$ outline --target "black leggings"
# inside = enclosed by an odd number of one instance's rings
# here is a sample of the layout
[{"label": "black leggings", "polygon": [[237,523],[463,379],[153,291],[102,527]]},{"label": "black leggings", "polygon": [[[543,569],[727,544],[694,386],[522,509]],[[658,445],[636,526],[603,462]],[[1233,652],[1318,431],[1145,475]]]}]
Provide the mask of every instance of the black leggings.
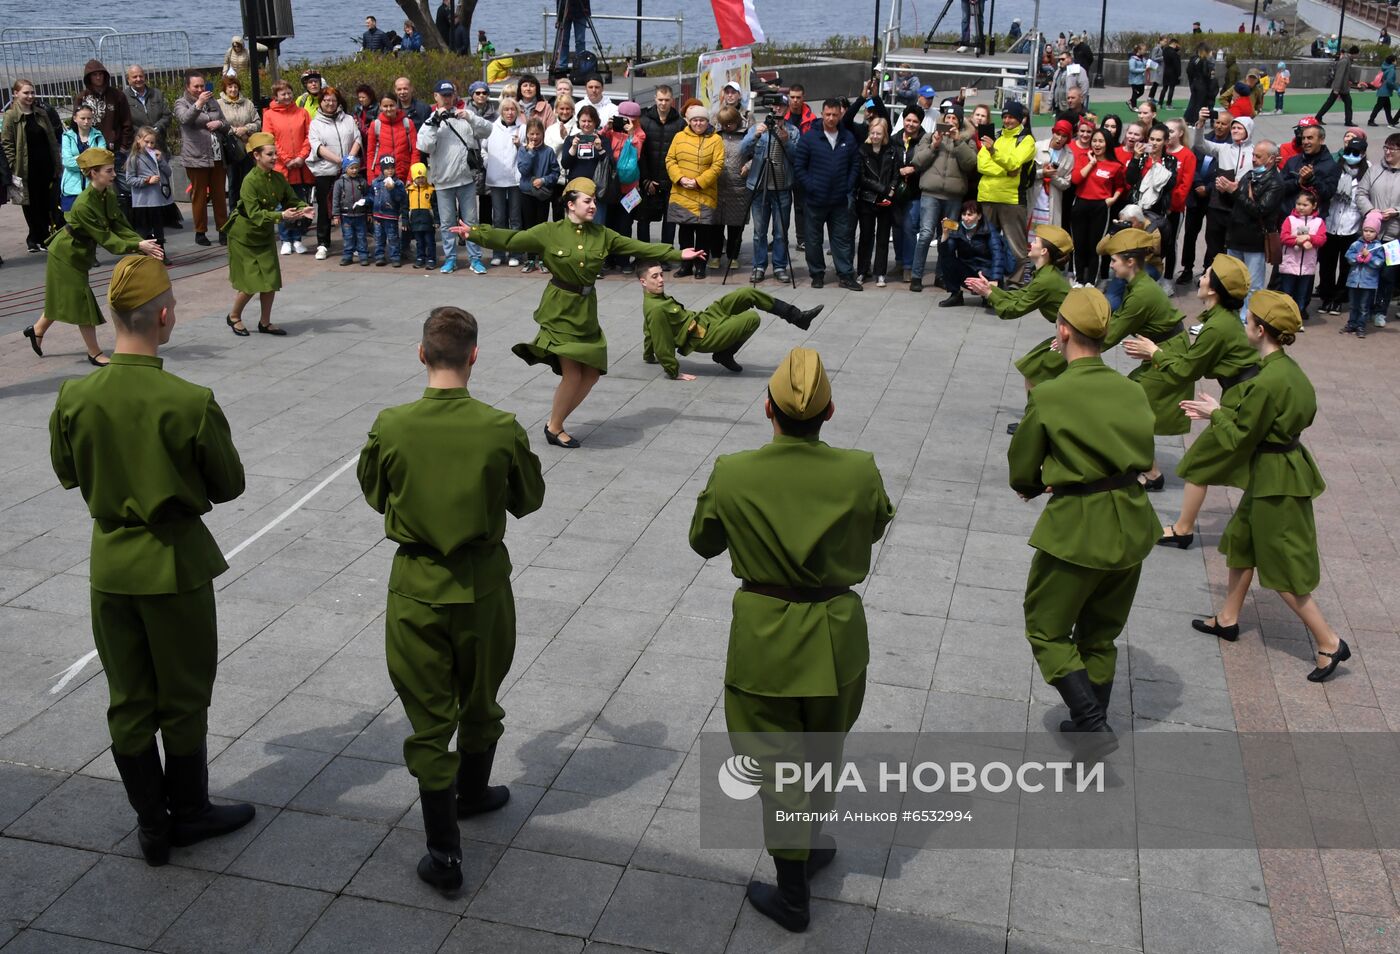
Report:
[{"label": "black leggings", "polygon": [[337,176],[316,176],[314,183],[314,197],[317,214],[316,223],[317,245],[329,248],[331,241],[332,217],[330,205]]},{"label": "black leggings", "polygon": [[155,239],[162,248],[165,246],[164,221],[167,207],[161,206],[154,207],[133,207],[131,211],[131,224],[134,230],[144,238]]},{"label": "black leggings", "polygon": [[741,251],[744,226],[730,226],[717,225],[709,227],[712,231],[707,249],[711,262],[717,262],[721,254],[727,255],[731,260],[737,260]]},{"label": "black leggings", "polygon": [[880,207],[868,202],[860,201],[856,207],[859,229],[857,273],[876,278],[886,275],[888,268],[888,253],[893,214],[893,206]]},{"label": "black leggings", "polygon": [[1109,213],[1107,200],[1087,200],[1080,198],[1076,200],[1072,228],[1076,280],[1083,284],[1094,284],[1098,278],[1099,258],[1096,248],[1106,229]]},{"label": "black leggings", "polygon": [[1181,248],[1181,264],[1184,271],[1194,270],[1196,259],[1196,246],[1205,220],[1206,210],[1204,206],[1188,206],[1185,215]]},{"label": "black leggings", "polygon": [[22,207],[25,220],[28,227],[27,242],[40,243],[47,239],[53,225],[62,222],[62,213],[58,211],[58,184],[47,176],[32,176],[24,182],[28,190],[28,203]]},{"label": "black leggings", "polygon": [[1374,123],[1377,115],[1384,109],[1387,123],[1391,125],[1395,125],[1397,121],[1395,115],[1392,111],[1390,97],[1378,95],[1374,106],[1367,122]]},{"label": "black leggings", "polygon": [[715,233],[722,233],[722,226],[678,223],[679,248],[683,250],[693,248],[704,250],[708,253],[719,246],[721,239]]},{"label": "black leggings", "polygon": [[1337,235],[1329,233],[1326,243],[1318,250],[1319,262],[1317,274],[1317,295],[1324,304],[1345,301],[1348,296],[1346,282],[1351,266],[1345,256],[1345,252],[1359,235]]},{"label": "black leggings", "polygon": [[1177,240],[1182,224],[1182,213],[1169,212],[1165,217],[1160,228],[1164,270],[1162,274],[1163,278],[1169,279],[1173,277],[1177,260]]}]

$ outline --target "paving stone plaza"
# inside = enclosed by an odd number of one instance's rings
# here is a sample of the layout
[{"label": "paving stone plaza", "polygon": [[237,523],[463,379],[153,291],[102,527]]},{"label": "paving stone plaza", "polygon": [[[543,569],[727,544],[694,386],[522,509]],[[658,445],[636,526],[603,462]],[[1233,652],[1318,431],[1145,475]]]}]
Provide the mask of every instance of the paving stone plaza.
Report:
[{"label": "paving stone plaza", "polygon": [[[283,259],[287,281],[274,316],[290,336],[234,338],[221,322],[230,297],[218,249],[198,254],[187,230],[173,238],[178,321],[165,367],[216,392],[249,475],[246,493],[207,518],[231,566],[217,582],[221,659],[210,721],[211,794],[256,803],[256,821],[235,835],[179,850],[163,869],[141,862],[130,809],[108,752],[106,679],[92,653],[87,573],[90,521],[79,494],[60,489],[49,464],[47,422],[60,380],[88,372],[75,330],[57,325],[39,362],[17,332],[36,317],[43,259],[20,252],[0,270],[0,907],[0,950],[11,952],[581,952],[1117,952],[1395,951],[1400,948],[1400,852],[1369,850],[1261,850],[1242,846],[1228,819],[1205,815],[1175,850],[927,850],[846,843],[813,888],[812,928],[790,936],[744,902],[745,883],[774,876],[762,850],[700,848],[698,734],[725,725],[720,702],[733,580],[726,558],[703,561],[686,544],[692,510],[715,457],[769,440],[762,402],[767,375],[792,345],[818,348],[831,374],[836,412],[822,438],[873,451],[897,511],[863,591],[870,623],[871,680],[857,731],[1053,731],[1065,710],[1035,669],[1023,633],[1021,601],[1040,502],[1024,503],[1006,486],[1006,428],[1025,404],[1014,360],[1048,332],[1039,316],[1004,323],[977,307],[937,309],[937,291],[798,289],[787,297],[827,308],[808,334],[768,318],[731,375],[700,355],[681,364],[700,379],[675,383],[641,360],[641,290],[633,278],[614,274],[597,286],[612,367],[570,424],[582,450],[546,447],[540,434],[555,379],[509,355],[510,345],[532,337],[542,278],[505,269],[481,279]],[[416,784],[401,761],[407,724],[385,670],[383,609],[393,547],[356,485],[352,464],[379,409],[418,397],[425,382],[414,349],[426,311],[440,303],[466,306],[483,324],[472,394],[519,415],[546,470],[545,507],[508,528],[520,629],[494,780],[512,786],[504,811],[463,822],[465,890],[444,897],[413,876],[424,847]],[[1152,553],[1124,636],[1111,716],[1139,732],[1248,729],[1391,731],[1400,726],[1400,640],[1396,634],[1400,447],[1394,333],[1342,339],[1334,318],[1312,324],[1293,351],[1316,385],[1322,411],[1306,438],[1330,484],[1317,509],[1325,578],[1318,599],[1357,657],[1324,687],[1302,680],[1312,660],[1304,631],[1273,594],[1254,590],[1239,643],[1223,646],[1189,628],[1223,593],[1224,562],[1213,548],[1235,499],[1212,490],[1201,525],[1208,547]],[[714,272],[706,282],[673,281],[667,291],[694,308],[723,292]],[[1180,480],[1152,499],[1167,520],[1180,504]],[[1159,455],[1169,476],[1184,444],[1159,438]],[[0,232],[17,236],[18,209],[3,207]],[[1337,812],[1352,803],[1339,779]]]}]

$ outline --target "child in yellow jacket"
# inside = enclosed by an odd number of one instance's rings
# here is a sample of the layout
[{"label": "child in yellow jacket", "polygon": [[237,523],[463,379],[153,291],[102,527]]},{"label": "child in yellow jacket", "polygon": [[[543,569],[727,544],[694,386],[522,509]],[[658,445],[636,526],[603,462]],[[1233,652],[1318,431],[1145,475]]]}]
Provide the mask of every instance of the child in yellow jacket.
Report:
[{"label": "child in yellow jacket", "polygon": [[436,227],[434,208],[434,189],[426,179],[426,164],[420,162],[411,165],[411,180],[407,187],[408,203],[408,226],[413,240],[415,252],[414,268],[427,268],[432,269],[437,267]]}]

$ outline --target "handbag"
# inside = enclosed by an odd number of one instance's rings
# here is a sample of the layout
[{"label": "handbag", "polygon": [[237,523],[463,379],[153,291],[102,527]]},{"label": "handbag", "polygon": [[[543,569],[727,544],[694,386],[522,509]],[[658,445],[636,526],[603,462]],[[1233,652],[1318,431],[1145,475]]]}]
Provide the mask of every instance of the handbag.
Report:
[{"label": "handbag", "polygon": [[1266,260],[1269,265],[1276,266],[1281,265],[1283,250],[1282,238],[1280,232],[1266,232],[1264,235]]},{"label": "handbag", "polygon": [[604,143],[600,143],[599,154],[593,175],[599,204],[616,203],[620,198],[620,193],[617,170],[612,158],[610,148]]}]

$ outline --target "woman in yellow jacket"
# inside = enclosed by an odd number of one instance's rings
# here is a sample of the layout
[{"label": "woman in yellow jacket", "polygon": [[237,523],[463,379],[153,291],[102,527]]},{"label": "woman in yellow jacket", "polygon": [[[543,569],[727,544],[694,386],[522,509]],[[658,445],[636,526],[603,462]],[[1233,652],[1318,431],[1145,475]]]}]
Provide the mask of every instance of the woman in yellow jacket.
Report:
[{"label": "woman in yellow jacket", "polygon": [[[716,239],[714,232],[718,227],[718,183],[724,161],[724,143],[710,128],[708,111],[698,100],[690,99],[685,106],[686,127],[678,132],[670,145],[665,161],[672,186],[666,221],[678,223],[681,248],[712,248]],[[694,273],[697,280],[706,278],[705,259],[684,262],[675,273],[678,278]]]}]

